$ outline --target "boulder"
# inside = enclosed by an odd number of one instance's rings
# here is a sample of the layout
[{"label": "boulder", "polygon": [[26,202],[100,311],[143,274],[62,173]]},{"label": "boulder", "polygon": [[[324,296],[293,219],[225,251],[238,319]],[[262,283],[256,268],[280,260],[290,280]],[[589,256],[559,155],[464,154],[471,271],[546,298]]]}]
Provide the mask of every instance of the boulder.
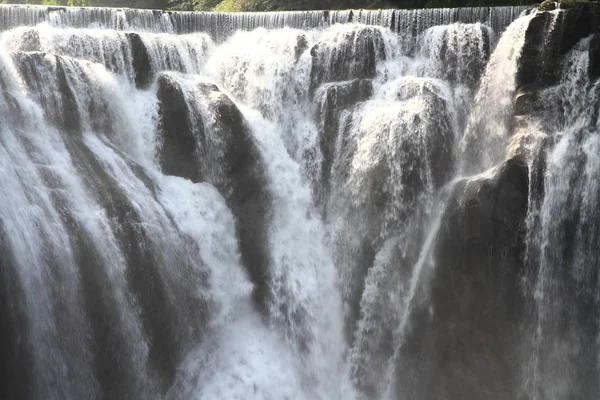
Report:
[{"label": "boulder", "polygon": [[592,38],[590,44],[589,65],[589,69],[590,79],[593,80],[600,78],[600,33],[596,33]]},{"label": "boulder", "polygon": [[429,301],[413,312],[409,330],[398,360],[397,376],[399,393],[408,398],[435,398],[458,399],[477,398],[495,400],[518,398],[520,350],[519,327],[525,312],[524,299],[518,287],[523,273],[525,222],[528,200],[528,168],[518,159],[509,159],[499,167],[480,176],[457,182],[452,189],[449,201],[443,214],[435,250],[437,265],[432,274],[429,289]]},{"label": "boulder", "polygon": [[[267,313],[270,295],[269,282],[269,271],[270,259],[268,246],[267,233],[270,218],[271,200],[267,185],[264,162],[244,116],[232,100],[224,94],[214,85],[204,85],[201,89],[207,102],[209,114],[214,115],[213,134],[223,141],[220,145],[222,150],[207,148],[207,161],[205,167],[207,180],[215,185],[224,196],[236,219],[236,228],[242,260],[255,287],[254,294],[255,305],[262,313]],[[218,154],[218,158],[211,157]]]},{"label": "boulder", "polygon": [[563,57],[568,52],[582,39],[598,32],[600,25],[600,3],[576,2],[578,3],[560,3],[561,8],[566,8],[563,12],[556,14],[545,11],[537,13],[530,22],[525,35],[525,39],[517,75],[517,87],[533,84],[543,87],[550,86],[557,83],[558,78],[557,73]]},{"label": "boulder", "polygon": [[366,100],[371,97],[373,89],[371,80],[356,79],[339,83],[324,85],[316,95],[319,101],[319,105],[317,119],[319,122],[319,144],[323,160],[321,168],[321,174],[320,181],[316,190],[317,203],[323,207],[326,203],[329,196],[331,171],[333,163],[335,144],[337,140],[341,115],[344,110],[351,110],[358,103]]},{"label": "boulder", "polygon": [[132,57],[132,65],[135,75],[135,83],[138,88],[144,89],[149,87],[154,77],[154,74],[152,70],[149,53],[139,34],[135,33],[129,32],[125,34],[130,46]]},{"label": "boulder", "polygon": [[163,143],[160,159],[164,173],[183,177],[194,182],[207,182],[215,186],[223,196],[236,218],[236,229],[242,260],[255,287],[254,298],[257,308],[266,313],[268,308],[269,292],[269,267],[270,261],[267,239],[267,230],[270,212],[270,195],[267,188],[264,162],[244,116],[232,100],[220,91],[217,86],[207,83],[198,83],[193,91],[185,93],[180,83],[172,76],[164,74],[158,78],[158,92],[162,122],[161,128]]},{"label": "boulder", "polygon": [[311,93],[322,83],[358,79],[373,79],[376,74],[377,61],[386,58],[384,43],[381,28],[366,26],[362,26],[351,30],[347,30],[337,33],[336,41],[331,40],[318,42],[311,48],[311,55],[313,59],[313,64],[311,72]]},{"label": "boulder", "polygon": [[69,58],[39,52],[25,53],[18,52],[12,54],[12,59],[30,94],[43,108],[47,120],[63,131],[71,133],[80,133],[82,126],[81,117],[76,95],[71,86],[69,80],[70,76],[75,74],[82,80],[87,80],[79,66]]},{"label": "boulder", "polygon": [[28,346],[27,311],[24,289],[20,281],[18,272],[11,253],[7,233],[1,220],[0,223],[0,322],[3,328],[0,333],[0,373],[3,378],[0,381],[0,398],[9,399],[20,399],[31,398],[33,375],[30,366],[33,358],[32,349]]},{"label": "boulder", "polygon": [[162,147],[159,158],[162,169],[165,174],[177,176],[196,182],[202,182],[202,165],[199,161],[197,156],[199,139],[194,135],[195,131],[203,133],[203,126],[190,127],[189,118],[190,111],[180,84],[169,75],[163,74],[157,79],[157,96],[159,101],[160,129],[162,133]]},{"label": "boulder", "polygon": [[[390,90],[389,96],[397,101],[390,101],[386,107],[381,107],[377,101],[361,103],[345,113],[332,143],[326,143],[333,152],[331,171],[327,181],[326,219],[336,228],[334,254],[334,262],[344,274],[343,299],[347,308],[346,325],[348,337],[352,342],[352,332],[360,316],[360,304],[365,288],[365,280],[384,244],[389,239],[400,236],[402,248],[399,265],[410,266],[420,240],[419,229],[427,218],[428,207],[433,200],[435,191],[443,186],[452,173],[454,137],[452,114],[444,92],[447,88],[442,81],[426,78],[407,77],[399,82],[395,93]],[[411,232],[410,237],[403,237],[404,232]]]}]

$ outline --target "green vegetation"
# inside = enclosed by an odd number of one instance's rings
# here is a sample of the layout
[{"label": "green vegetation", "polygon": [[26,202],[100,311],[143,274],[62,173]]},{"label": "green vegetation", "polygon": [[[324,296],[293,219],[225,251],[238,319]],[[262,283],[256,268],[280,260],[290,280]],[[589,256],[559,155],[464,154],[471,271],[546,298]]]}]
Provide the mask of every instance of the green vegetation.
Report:
[{"label": "green vegetation", "polygon": [[234,11],[257,11],[335,9],[363,8],[367,9],[386,8],[413,8],[438,7],[487,6],[532,4],[536,0],[391,0],[3,0],[3,3],[20,4],[38,4],[64,6],[91,6],[114,7],[125,7],[155,9],[182,10],[215,11],[229,12]]},{"label": "green vegetation", "polygon": [[551,11],[557,8],[557,6],[559,3],[561,8],[568,8],[573,6],[578,3],[587,3],[592,1],[590,0],[545,0],[537,7],[541,11]]},{"label": "green vegetation", "polygon": [[186,1],[172,0],[4,0],[3,3],[8,4],[35,4],[63,6],[91,6],[114,7],[128,7],[137,8],[160,9],[165,9],[175,7]]}]

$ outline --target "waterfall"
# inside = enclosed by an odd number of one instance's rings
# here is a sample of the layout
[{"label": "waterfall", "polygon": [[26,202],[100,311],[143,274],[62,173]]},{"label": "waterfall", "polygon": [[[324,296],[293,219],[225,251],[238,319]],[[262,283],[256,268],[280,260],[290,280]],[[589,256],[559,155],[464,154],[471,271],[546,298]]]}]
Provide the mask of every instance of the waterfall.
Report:
[{"label": "waterfall", "polygon": [[82,8],[70,7],[15,5],[7,5],[0,8],[0,29],[4,30],[22,26],[31,26],[45,23],[56,27],[87,28],[103,28],[119,30],[133,30],[149,32],[184,33],[204,32],[209,33],[219,42],[240,30],[250,31],[260,27],[267,29],[278,29],[286,27],[301,29],[323,28],[339,23],[356,23],[388,27],[396,32],[412,35],[434,26],[451,24],[457,22],[469,23],[486,22],[498,33],[520,15],[527,7],[491,7],[419,10],[359,10],[337,11],[304,11],[282,12],[243,13],[190,12],[170,12],[155,10],[118,9],[86,7]]},{"label": "waterfall", "polygon": [[546,13],[519,7],[406,10],[363,10],[256,13],[203,13],[148,10],[0,5],[0,339],[0,399],[529,399],[596,399],[600,391],[600,283],[598,271],[598,125],[600,85],[600,7],[588,3]]}]

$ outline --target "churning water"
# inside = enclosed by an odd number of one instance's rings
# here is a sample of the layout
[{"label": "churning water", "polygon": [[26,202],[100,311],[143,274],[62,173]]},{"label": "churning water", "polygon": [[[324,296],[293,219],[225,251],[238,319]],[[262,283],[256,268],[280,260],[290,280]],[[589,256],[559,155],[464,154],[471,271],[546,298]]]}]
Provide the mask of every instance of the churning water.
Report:
[{"label": "churning water", "polygon": [[599,232],[598,83],[589,77],[591,38],[584,39],[566,54],[557,84],[537,93],[545,112],[514,118],[520,60],[531,18],[519,7],[413,11],[352,11],[255,14],[167,13],[151,11],[0,6],[0,398],[13,399],[555,399],[594,399],[600,394],[599,342],[600,290],[597,239]]}]

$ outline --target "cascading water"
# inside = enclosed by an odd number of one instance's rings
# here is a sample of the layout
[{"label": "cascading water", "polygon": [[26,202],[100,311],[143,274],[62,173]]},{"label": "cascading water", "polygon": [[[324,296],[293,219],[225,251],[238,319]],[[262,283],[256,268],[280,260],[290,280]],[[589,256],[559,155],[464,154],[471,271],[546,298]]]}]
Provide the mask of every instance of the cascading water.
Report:
[{"label": "cascading water", "polygon": [[519,7],[456,9],[256,13],[189,13],[62,7],[0,6],[0,398],[13,399],[394,399],[595,399],[600,393],[598,234],[598,133],[600,58],[600,10],[588,4],[582,8],[526,13]]}]

